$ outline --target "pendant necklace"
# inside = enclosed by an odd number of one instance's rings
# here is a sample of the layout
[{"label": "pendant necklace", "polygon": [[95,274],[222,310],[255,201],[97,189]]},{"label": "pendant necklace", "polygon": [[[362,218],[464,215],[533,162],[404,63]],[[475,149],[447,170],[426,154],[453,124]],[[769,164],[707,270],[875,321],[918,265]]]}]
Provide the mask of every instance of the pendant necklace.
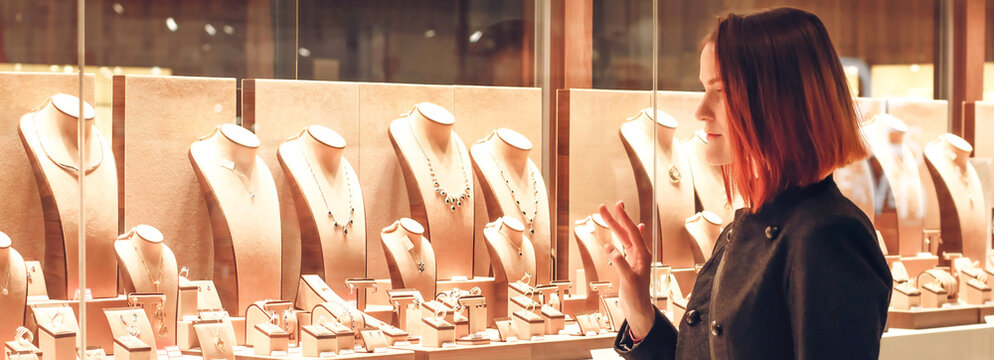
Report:
[{"label": "pendant necklace", "polygon": [[425,263],[424,263],[420,254],[415,254],[413,246],[412,247],[412,248],[408,250],[409,252],[415,260],[418,268],[419,273],[423,273],[425,270]]},{"label": "pendant necklace", "polygon": [[418,138],[415,132],[412,118],[407,121],[411,134],[424,157],[427,165],[433,186],[434,192],[439,196],[444,199],[445,204],[449,206],[450,210],[454,212],[457,208],[462,206],[464,200],[468,200],[471,196],[471,176],[467,171],[463,160],[462,148],[452,140],[452,147],[456,148],[457,156],[464,179],[465,188],[460,194],[456,195],[442,187],[439,179],[433,167],[430,157]]},{"label": "pendant necklace", "polygon": [[8,289],[10,277],[12,262],[8,260],[6,279],[2,288],[1,292],[3,296],[7,296],[9,294],[9,290]]},{"label": "pendant necklace", "polygon": [[135,244],[135,240],[131,240],[134,249],[137,257],[145,270],[145,272],[149,279],[152,283],[155,289],[155,292],[159,292],[162,273],[163,261],[164,256],[160,252],[160,261],[158,267],[157,275],[158,279],[153,278],[150,269],[145,262],[142,254],[139,250],[137,244]]},{"label": "pendant necklace", "polygon": [[[215,347],[218,351],[224,353],[225,343],[223,339],[220,334],[221,328],[224,324],[223,319],[218,325],[214,327],[211,331],[215,338]],[[212,329],[209,326],[208,329]]]},{"label": "pendant necklace", "polygon": [[251,198],[253,201],[256,195],[254,190],[254,183],[250,177],[236,168],[234,161],[222,159],[224,162],[219,163],[219,166],[232,172],[238,176],[243,185],[249,193],[250,200]]},{"label": "pendant necklace", "polygon": [[505,171],[503,166],[498,160],[493,151],[491,151],[491,156],[494,162],[497,166],[498,170],[508,189],[510,191],[511,197],[515,202],[524,219],[527,223],[528,229],[530,235],[534,235],[534,223],[539,211],[539,186],[533,169],[528,166],[528,175],[531,180],[534,205],[531,215],[522,209],[522,202],[518,197],[518,193],[512,183]]},{"label": "pendant necklace", "polygon": [[324,204],[327,211],[327,215],[332,221],[335,229],[342,228],[343,233],[347,236],[349,232],[349,228],[354,222],[355,207],[353,201],[353,195],[350,178],[348,170],[352,169],[343,162],[340,166],[342,171],[339,172],[346,186],[348,197],[348,216],[346,221],[339,223],[339,218],[334,215],[330,205],[324,192],[318,177],[313,167],[307,157],[303,147],[298,142],[297,145],[306,164],[318,189]]}]

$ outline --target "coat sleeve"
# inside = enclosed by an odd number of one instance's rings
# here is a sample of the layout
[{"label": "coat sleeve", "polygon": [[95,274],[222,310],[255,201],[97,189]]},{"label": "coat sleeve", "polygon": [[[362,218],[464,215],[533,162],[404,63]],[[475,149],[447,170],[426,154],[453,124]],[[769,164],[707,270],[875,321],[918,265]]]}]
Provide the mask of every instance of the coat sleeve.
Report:
[{"label": "coat sleeve", "polygon": [[629,335],[629,328],[626,320],[620,328],[614,343],[614,347],[617,353],[625,359],[630,360],[664,359],[669,360],[675,358],[675,354],[677,339],[677,331],[666,317],[665,317],[657,310],[653,325],[648,334],[637,344],[633,344],[633,341]]},{"label": "coat sleeve", "polygon": [[871,229],[857,218],[844,216],[817,220],[817,224],[790,240],[784,283],[784,288],[790,319],[795,359],[878,359],[881,336],[885,326],[892,285],[891,275]]}]

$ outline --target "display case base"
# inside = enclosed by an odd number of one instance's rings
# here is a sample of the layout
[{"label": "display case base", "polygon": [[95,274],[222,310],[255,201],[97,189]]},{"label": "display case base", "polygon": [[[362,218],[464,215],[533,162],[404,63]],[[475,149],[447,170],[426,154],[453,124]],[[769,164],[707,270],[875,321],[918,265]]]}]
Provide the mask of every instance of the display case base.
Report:
[{"label": "display case base", "polygon": [[591,358],[591,350],[598,349],[611,348],[617,333],[614,332],[590,336],[564,335],[546,335],[540,340],[533,341],[525,340],[520,340],[512,342],[499,342],[495,341],[485,345],[456,345],[437,348],[414,345],[395,348],[415,351],[415,360],[454,360],[459,359],[490,360],[520,359],[555,360],[580,359]]},{"label": "display case base", "polygon": [[899,259],[905,267],[910,278],[915,279],[921,273],[938,265],[939,261],[937,256],[930,254],[925,254],[912,257],[903,257]]},{"label": "display case base", "polygon": [[922,329],[962,325],[976,324],[981,321],[980,312],[980,307],[969,305],[957,305],[946,308],[899,310],[892,309],[888,311],[887,328],[911,329]]},{"label": "display case base", "polygon": [[[320,359],[359,359],[382,360],[415,360],[415,354],[413,351],[401,349],[386,349],[385,351],[373,353],[359,352],[343,355],[337,354],[332,357],[324,357]],[[295,351],[296,347],[291,347],[288,355],[280,356],[255,355],[252,348],[235,349],[235,360],[278,360],[301,359],[319,359],[319,357],[303,357],[300,351]],[[199,348],[187,350],[182,351],[183,355],[197,357],[203,356]]]}]

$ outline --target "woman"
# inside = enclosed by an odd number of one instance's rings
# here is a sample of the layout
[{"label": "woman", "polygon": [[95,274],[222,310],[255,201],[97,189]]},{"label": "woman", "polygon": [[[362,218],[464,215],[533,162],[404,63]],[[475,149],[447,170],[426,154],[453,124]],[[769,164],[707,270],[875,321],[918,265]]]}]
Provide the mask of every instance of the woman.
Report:
[{"label": "woman", "polygon": [[708,161],[723,166],[727,193],[738,192],[748,204],[721,233],[710,259],[699,272],[679,332],[651,304],[649,294],[650,254],[641,235],[645,225],[635,225],[624,212],[624,204],[619,202],[612,213],[602,204],[599,212],[626,247],[623,252],[608,244],[605,248],[619,272],[621,305],[626,318],[615,344],[617,351],[627,359],[787,359],[877,359],[893,281],[868,218],[839,191],[831,176],[834,170],[868,156],[859,132],[859,122],[840,62],[823,24],[815,15],[788,7],[744,15],[731,14],[721,19],[702,51],[700,77],[706,92],[695,116],[706,123]]}]

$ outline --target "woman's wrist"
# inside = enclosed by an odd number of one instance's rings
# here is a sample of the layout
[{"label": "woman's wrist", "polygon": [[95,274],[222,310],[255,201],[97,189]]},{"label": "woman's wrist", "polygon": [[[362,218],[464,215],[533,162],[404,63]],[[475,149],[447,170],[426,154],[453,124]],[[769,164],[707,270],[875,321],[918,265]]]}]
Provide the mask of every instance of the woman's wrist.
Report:
[{"label": "woman's wrist", "polygon": [[636,342],[646,337],[654,325],[656,318],[656,309],[651,303],[647,302],[636,311],[632,311],[629,318],[627,319],[629,327],[629,334],[633,339],[638,339]]}]

